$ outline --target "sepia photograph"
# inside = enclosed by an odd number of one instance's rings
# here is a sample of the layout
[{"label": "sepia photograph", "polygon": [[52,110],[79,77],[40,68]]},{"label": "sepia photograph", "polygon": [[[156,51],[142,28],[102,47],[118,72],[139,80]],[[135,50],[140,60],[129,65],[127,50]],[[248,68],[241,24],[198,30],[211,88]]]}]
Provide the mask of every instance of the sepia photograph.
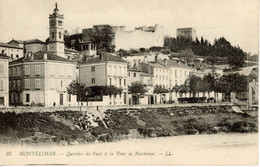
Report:
[{"label": "sepia photograph", "polygon": [[128,165],[209,166],[246,166],[259,165],[258,101],[259,89],[259,0],[253,0],[84,0],[0,0],[0,165],[117,165],[124,166]]}]

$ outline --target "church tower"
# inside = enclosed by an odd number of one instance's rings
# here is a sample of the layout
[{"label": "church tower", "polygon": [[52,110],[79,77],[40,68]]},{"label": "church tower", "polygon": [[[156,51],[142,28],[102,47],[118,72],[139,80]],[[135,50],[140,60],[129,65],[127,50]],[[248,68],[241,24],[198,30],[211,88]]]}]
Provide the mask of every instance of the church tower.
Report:
[{"label": "church tower", "polygon": [[59,14],[59,10],[58,9],[57,4],[56,2],[55,7],[53,14],[50,14],[49,17],[49,52],[65,58],[68,58],[65,56],[64,49],[64,37],[63,20],[64,19],[63,15]]}]

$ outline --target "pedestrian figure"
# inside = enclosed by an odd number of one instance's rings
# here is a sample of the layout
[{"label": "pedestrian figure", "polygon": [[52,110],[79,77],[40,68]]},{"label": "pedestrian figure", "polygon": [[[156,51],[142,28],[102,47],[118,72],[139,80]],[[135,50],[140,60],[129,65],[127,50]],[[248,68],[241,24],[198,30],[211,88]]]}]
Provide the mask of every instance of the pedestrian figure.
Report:
[{"label": "pedestrian figure", "polygon": [[53,106],[54,108],[56,104],[56,103],[54,101]]},{"label": "pedestrian figure", "polygon": [[31,107],[35,106],[34,105],[34,101],[31,102]]}]

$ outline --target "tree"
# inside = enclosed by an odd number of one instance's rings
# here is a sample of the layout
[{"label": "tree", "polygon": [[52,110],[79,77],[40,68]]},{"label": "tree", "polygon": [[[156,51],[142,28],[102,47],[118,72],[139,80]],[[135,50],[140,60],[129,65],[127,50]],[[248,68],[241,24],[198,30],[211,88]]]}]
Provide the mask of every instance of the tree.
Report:
[{"label": "tree", "polygon": [[157,85],[156,85],[154,89],[154,93],[159,94],[160,94],[160,104],[161,102],[161,98],[162,100],[161,96],[163,93],[167,93],[170,91],[164,88],[160,85],[161,86]]},{"label": "tree", "polygon": [[112,94],[113,96],[114,94],[114,105],[115,103],[115,99],[117,94],[122,94],[123,89],[115,87],[116,86],[110,85],[112,86],[94,86],[90,87],[92,91],[92,96],[96,97],[99,96],[99,97],[105,95],[105,96],[109,95],[111,99]]},{"label": "tree", "polygon": [[199,85],[201,82],[201,78],[195,75],[192,75],[188,80],[187,82],[189,86],[189,90],[193,93],[193,97],[196,97],[196,92],[199,91]]},{"label": "tree", "polygon": [[230,53],[227,57],[228,62],[232,68],[237,69],[242,67],[243,66],[246,55],[245,54],[239,47],[234,47]]},{"label": "tree", "polygon": [[112,40],[114,37],[114,33],[111,26],[106,26],[102,28],[96,27],[94,27],[91,35],[91,39],[93,43],[97,45],[97,49],[100,50],[100,49],[108,52],[112,52],[114,49],[114,47],[112,45]]},{"label": "tree", "polygon": [[169,49],[162,49],[161,52],[163,54],[170,54],[171,52],[171,50]]},{"label": "tree", "polygon": [[141,83],[142,82],[137,81],[135,82],[134,82],[130,85],[132,86],[129,86],[128,90],[131,95],[132,93],[134,104],[139,104],[139,100],[140,96],[144,95],[147,92],[146,85]]},{"label": "tree", "polygon": [[115,104],[116,95],[121,94],[122,94],[122,90],[123,92],[122,88],[118,88],[112,85],[107,87],[106,86],[107,92],[106,93],[111,97],[113,94],[114,96],[114,106]]},{"label": "tree", "polygon": [[[85,86],[85,84],[79,83],[74,80],[74,81],[71,82],[67,88],[67,93],[69,94],[76,95],[77,97],[78,104],[79,106],[79,102],[86,101],[87,98],[85,97],[88,96],[91,94],[91,89]],[[81,108],[80,109],[81,111]]]},{"label": "tree", "polygon": [[229,102],[231,100],[230,97],[231,92],[239,93],[246,92],[248,88],[248,78],[245,76],[238,73],[233,73],[235,74],[224,75],[218,79],[216,80],[214,88],[216,89],[214,91],[218,92],[225,93],[225,95],[229,98]]}]

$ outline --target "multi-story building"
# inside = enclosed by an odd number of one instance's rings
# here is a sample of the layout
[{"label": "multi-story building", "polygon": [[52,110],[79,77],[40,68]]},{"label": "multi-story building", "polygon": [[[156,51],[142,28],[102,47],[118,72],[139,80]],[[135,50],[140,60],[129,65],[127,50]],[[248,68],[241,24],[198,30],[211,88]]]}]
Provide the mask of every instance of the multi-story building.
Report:
[{"label": "multi-story building", "polygon": [[19,46],[11,44],[1,43],[0,44],[0,50],[1,54],[7,56],[13,60],[23,57],[23,48]]},{"label": "multi-story building", "polygon": [[9,76],[10,98],[10,103],[14,105],[29,105],[33,102],[35,105],[46,106],[53,106],[54,102],[58,106],[71,106],[76,105],[76,96],[67,94],[67,88],[70,83],[74,80],[76,80],[76,63],[69,60],[53,54],[41,51],[33,54],[29,54],[25,57],[18,59],[14,61],[10,62],[9,69]]},{"label": "multi-story building", "polygon": [[9,89],[8,74],[9,70],[8,72],[9,61],[9,57],[4,55],[0,54],[0,108],[3,107],[8,107],[9,105]]},{"label": "multi-story building", "polygon": [[113,85],[117,87],[118,88],[122,88],[123,90],[122,94],[115,97],[103,97],[103,105],[123,105],[128,103],[127,96],[127,62],[126,62],[119,57],[109,54],[105,53],[98,57],[96,57],[92,59],[87,60],[86,62],[79,65],[79,81],[89,87],[94,86],[108,86]]},{"label": "multi-story building", "polygon": [[178,28],[177,31],[176,36],[179,37],[183,37],[188,39],[195,40],[196,38],[196,30],[194,28],[190,27],[191,28]]}]

